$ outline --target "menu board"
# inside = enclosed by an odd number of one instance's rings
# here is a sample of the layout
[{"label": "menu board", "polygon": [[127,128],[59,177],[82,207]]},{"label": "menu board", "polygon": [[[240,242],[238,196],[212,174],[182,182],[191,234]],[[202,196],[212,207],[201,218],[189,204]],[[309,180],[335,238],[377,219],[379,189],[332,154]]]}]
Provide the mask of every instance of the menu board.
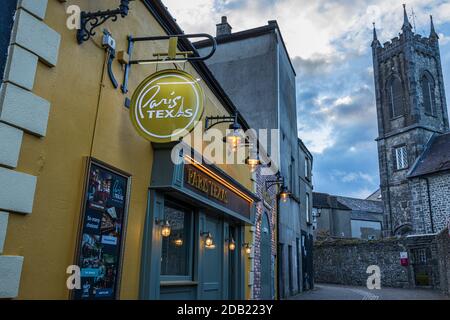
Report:
[{"label": "menu board", "polygon": [[121,257],[125,226],[124,226],[127,210],[127,197],[129,178],[91,161],[86,189],[84,209],[81,228],[81,237],[78,250],[78,263],[81,273],[81,289],[75,290],[74,299],[81,300],[92,300],[113,299],[117,298],[118,282],[120,278]]}]

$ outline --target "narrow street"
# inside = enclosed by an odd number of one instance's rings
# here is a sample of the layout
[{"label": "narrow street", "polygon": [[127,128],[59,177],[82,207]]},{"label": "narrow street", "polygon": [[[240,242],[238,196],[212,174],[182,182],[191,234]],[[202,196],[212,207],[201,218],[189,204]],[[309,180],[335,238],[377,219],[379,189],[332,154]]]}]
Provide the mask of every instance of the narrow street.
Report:
[{"label": "narrow street", "polygon": [[291,300],[450,300],[450,297],[441,294],[440,292],[427,289],[407,289],[387,288],[383,288],[380,290],[370,290],[364,287],[357,287],[328,284],[317,284],[314,290],[303,293],[292,298]]}]

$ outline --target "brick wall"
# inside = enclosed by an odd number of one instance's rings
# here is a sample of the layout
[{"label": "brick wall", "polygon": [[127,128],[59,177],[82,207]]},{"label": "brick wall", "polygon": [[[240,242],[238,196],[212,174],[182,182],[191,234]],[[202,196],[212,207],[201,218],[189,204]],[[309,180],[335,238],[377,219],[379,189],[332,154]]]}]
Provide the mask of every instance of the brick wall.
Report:
[{"label": "brick wall", "polygon": [[272,187],[268,191],[265,187],[265,181],[269,180],[273,180],[277,179],[273,175],[269,176],[261,175],[260,168],[255,172],[256,194],[262,201],[257,204],[255,221],[256,221],[254,232],[253,265],[254,280],[253,287],[253,299],[261,299],[261,250],[260,252],[261,244],[261,237],[263,216],[266,211],[268,213],[270,228],[270,232],[272,239],[272,257],[271,261],[272,287],[273,298],[275,298],[275,260],[277,247],[276,246],[276,236],[275,232],[276,228],[276,188]]}]

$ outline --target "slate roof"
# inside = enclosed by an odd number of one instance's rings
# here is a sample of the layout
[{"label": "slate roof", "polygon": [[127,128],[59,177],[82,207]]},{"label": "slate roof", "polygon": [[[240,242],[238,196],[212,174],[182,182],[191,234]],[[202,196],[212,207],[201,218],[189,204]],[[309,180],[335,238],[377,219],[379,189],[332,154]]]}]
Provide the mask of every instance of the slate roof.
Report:
[{"label": "slate roof", "polygon": [[359,211],[371,213],[383,214],[384,210],[382,201],[370,200],[350,198],[348,197],[342,197],[338,196],[337,199],[341,204],[343,204],[348,207],[352,210],[355,211]]},{"label": "slate roof", "polygon": [[313,195],[313,207],[316,208],[336,209],[343,210],[350,210],[352,209],[343,204],[338,201],[336,196],[332,196],[328,194],[324,193],[320,193],[314,192]]},{"label": "slate roof", "polygon": [[425,150],[415,163],[409,173],[407,178],[412,178],[430,174],[448,170],[450,170],[450,132],[434,136],[430,141],[427,146]]},{"label": "slate roof", "polygon": [[380,188],[378,189],[365,199],[368,200],[382,201],[382,197],[381,190]]}]

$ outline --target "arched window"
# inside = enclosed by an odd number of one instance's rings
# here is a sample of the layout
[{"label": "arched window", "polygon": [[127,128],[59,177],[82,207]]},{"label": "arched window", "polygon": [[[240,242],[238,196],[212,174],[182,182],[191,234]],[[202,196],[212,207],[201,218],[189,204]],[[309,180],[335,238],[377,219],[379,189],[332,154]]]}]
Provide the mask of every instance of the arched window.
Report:
[{"label": "arched window", "polygon": [[398,77],[392,77],[387,84],[387,92],[388,104],[390,108],[390,114],[391,118],[395,118],[404,114],[404,104],[402,83]]},{"label": "arched window", "polygon": [[421,87],[422,91],[423,103],[425,109],[425,113],[432,115],[435,115],[435,103],[436,105],[435,96],[435,92],[434,81],[430,74],[426,73],[422,76],[421,81]]}]

